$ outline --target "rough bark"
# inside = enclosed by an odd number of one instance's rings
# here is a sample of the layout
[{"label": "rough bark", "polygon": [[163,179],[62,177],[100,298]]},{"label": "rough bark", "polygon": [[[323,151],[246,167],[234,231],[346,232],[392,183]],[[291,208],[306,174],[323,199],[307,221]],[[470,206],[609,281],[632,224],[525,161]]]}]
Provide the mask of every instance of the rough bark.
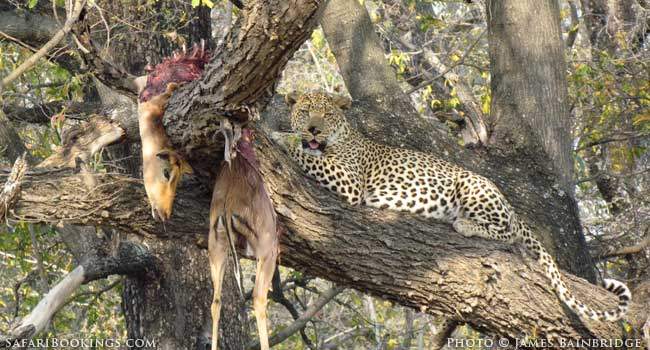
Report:
[{"label": "rough bark", "polygon": [[321,19],[321,25],[331,49],[338,61],[354,62],[354,65],[338,64],[349,92],[356,99],[390,104],[396,102],[395,110],[405,108],[407,113],[418,114],[411,104],[403,104],[409,99],[402,96],[387,95],[386,91],[398,92],[398,94],[404,95],[395,77],[395,73],[391,67],[386,64],[383,49],[375,33],[373,25],[363,3],[349,0],[330,0]]},{"label": "rough bark", "polygon": [[[595,280],[593,262],[587,250],[578,215],[577,205],[573,197],[574,187],[571,136],[572,124],[568,108],[567,89],[563,45],[560,34],[559,11],[557,2],[521,1],[489,1],[487,8],[489,44],[490,48],[492,102],[490,119],[492,123],[492,146],[507,155],[515,156],[518,161],[535,167],[539,177],[547,179],[546,186],[557,190],[563,198],[563,205],[567,215],[563,216],[561,225],[550,231],[551,235],[544,238],[562,246],[553,256],[559,257],[568,254],[573,261],[572,265],[580,268],[580,275]],[[522,40],[522,32],[528,37],[536,37],[535,41]],[[566,226],[573,228],[567,233]],[[560,257],[560,266],[565,263]]]},{"label": "rough bark", "polygon": [[26,148],[11,122],[1,110],[0,113],[0,146],[0,157],[6,158],[12,162],[26,152]]},{"label": "rough bark", "polygon": [[[156,341],[155,349],[167,350],[209,348],[210,310],[209,306],[212,300],[212,292],[206,251],[180,237],[172,240],[162,240],[155,238],[142,240],[157,256],[161,279],[130,278],[126,280],[123,295],[123,311],[128,321],[127,326],[129,337],[151,339]],[[243,350],[249,336],[242,325],[246,323],[243,303],[238,294],[232,268],[227,267],[227,273],[224,279],[223,307],[222,314],[226,315],[220,323],[220,349],[229,350]],[[197,233],[207,232],[207,224],[200,227],[195,227]]]},{"label": "rough bark", "polygon": [[[496,242],[464,238],[450,230],[449,226],[398,213],[344,205],[333,195],[313,186],[286,157],[277,150],[260,133],[258,153],[261,157],[262,171],[278,213],[288,233],[281,237],[283,264],[386,299],[434,314],[451,314],[479,329],[519,339],[528,330],[536,329],[538,337],[558,336],[573,338],[594,335],[609,338],[620,337],[618,325],[610,323],[591,323],[583,325],[564,309],[536,264],[522,257],[522,253],[511,246]],[[117,201],[101,201],[113,204],[99,211],[93,210],[97,205],[83,200],[88,192],[81,190],[74,177],[42,173],[28,175],[29,182],[23,185],[22,199],[14,209],[14,217],[31,217],[38,212],[45,213],[41,221],[108,225],[145,235],[165,235],[160,227],[148,218],[143,190],[128,179],[113,179],[114,183],[99,182],[99,187],[108,193],[125,189],[116,196]],[[186,188],[181,188],[174,218],[167,229],[175,235],[168,238],[179,247],[173,257],[186,256],[180,252],[193,249],[189,243],[197,241],[197,235],[205,234],[209,194],[195,195]],[[581,279],[565,274],[569,287],[582,299],[597,307],[612,307],[617,301],[608,293]],[[629,318],[635,328],[645,321],[649,309],[634,300]],[[68,193],[66,200],[46,198],[55,197],[57,193]],[[141,288],[142,293],[155,293],[154,288]],[[187,260],[173,260],[175,269]],[[41,205],[58,210],[43,211]],[[194,280],[193,288],[200,288]],[[34,200],[37,192],[40,200]],[[197,263],[193,268],[201,269]]]},{"label": "rough bark", "polygon": [[[558,2],[522,1],[488,1],[487,9],[491,67],[491,87],[492,91],[491,120],[493,127],[491,138],[501,147],[513,146],[526,148],[529,153],[541,153],[539,145],[549,159],[553,170],[561,189],[571,196],[574,192],[573,166],[571,140],[571,122],[568,104],[568,96],[564,48],[561,38],[559,7]],[[535,41],[525,40],[524,37],[535,38]],[[538,159],[544,159],[543,153]]]},{"label": "rough bark", "polygon": [[4,219],[9,209],[12,208],[20,193],[23,179],[27,169],[26,155],[24,155],[16,159],[9,175],[0,192],[0,223]]}]

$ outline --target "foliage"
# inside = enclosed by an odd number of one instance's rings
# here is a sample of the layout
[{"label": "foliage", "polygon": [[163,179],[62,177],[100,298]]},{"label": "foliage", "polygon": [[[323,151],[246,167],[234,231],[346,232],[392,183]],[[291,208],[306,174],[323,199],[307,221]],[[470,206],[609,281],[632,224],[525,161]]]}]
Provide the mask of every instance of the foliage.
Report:
[{"label": "foliage", "polygon": [[[0,230],[0,278],[2,282],[0,290],[0,334],[9,329],[15,317],[28,314],[36,305],[53,285],[74,268],[76,263],[60,241],[55,228],[21,223],[8,230],[4,228]],[[115,284],[115,279],[108,279],[94,282],[82,287],[60,312],[56,316],[43,338],[52,337],[63,339],[97,338],[102,339],[126,339],[126,333],[120,305],[121,301],[120,294],[121,283]],[[105,287],[114,285],[110,291],[100,293]]]},{"label": "foliage", "polygon": [[[571,18],[568,2],[562,1],[561,21],[565,35],[577,33],[577,41],[567,51],[569,93],[575,127],[575,159],[581,215],[593,251],[600,262],[601,273],[626,277],[633,284],[646,280],[650,258],[645,252],[634,258],[600,258],[603,248],[632,245],[640,240],[650,212],[648,181],[650,120],[650,76],[648,52],[637,48],[626,36],[616,35],[617,49],[595,47],[590,42],[582,21],[576,24]],[[394,67],[405,91],[409,91],[423,117],[447,122],[465,113],[465,102],[460,99],[454,82],[447,80],[426,61],[422,48],[429,49],[470,87],[485,114],[489,116],[491,99],[487,39],[480,36],[486,28],[482,2],[414,0],[364,1],[383,44],[387,62]],[[428,349],[436,320],[429,316],[347,289],[325,307],[307,326],[306,334],[317,349],[334,344],[346,349],[400,349],[405,339],[412,338],[410,349]],[[20,223],[13,228],[0,230],[0,333],[9,328],[15,317],[27,314],[53,285],[77,264],[61,242],[55,228]],[[122,285],[119,279],[110,279],[85,285],[55,318],[46,336],[64,338],[125,338],[125,328],[120,306]],[[85,101],[88,76],[71,74],[56,64],[43,60],[11,86],[4,87],[0,100],[6,105],[30,108],[54,101]],[[322,30],[317,29],[289,62],[278,85],[278,92],[322,90],[345,93],[344,84]],[[159,35],[178,45],[188,40],[176,31],[196,19],[182,8],[157,12],[156,1],[139,2],[131,22],[122,19],[117,11],[107,13],[108,18],[135,32],[116,30],[111,40],[117,43],[126,35]],[[331,283],[283,267],[284,294],[301,314]],[[60,142],[65,126],[74,122],[67,118],[63,124],[31,125],[17,123],[20,135],[35,158],[46,158]],[[31,50],[0,41],[0,75],[5,76],[32,54]],[[284,306],[272,301],[269,311],[271,331],[279,331],[294,322]],[[604,177],[615,179],[615,200],[606,200],[596,181]],[[205,6],[222,15],[229,9],[221,2],[193,0],[184,2],[198,8]],[[296,332],[276,349],[307,349],[300,335]],[[478,339],[484,335],[465,327],[456,331],[459,337]],[[140,19],[154,14],[159,20],[154,28],[145,28]],[[244,265],[246,277],[254,274],[254,265],[247,261]],[[27,0],[27,8],[40,7],[38,0]],[[246,289],[252,289],[252,283],[247,280]],[[466,51],[477,40],[474,50]],[[66,110],[54,113],[66,116]],[[256,331],[251,321],[251,335]]]}]

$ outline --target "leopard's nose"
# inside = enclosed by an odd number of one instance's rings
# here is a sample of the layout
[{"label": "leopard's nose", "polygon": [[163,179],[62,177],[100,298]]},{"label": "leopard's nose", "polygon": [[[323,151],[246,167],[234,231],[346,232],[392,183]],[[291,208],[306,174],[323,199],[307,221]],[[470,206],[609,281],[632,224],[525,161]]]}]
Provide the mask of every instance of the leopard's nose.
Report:
[{"label": "leopard's nose", "polygon": [[308,130],[311,134],[315,136],[321,133],[321,131],[317,128],[313,126],[311,127],[309,127]]}]

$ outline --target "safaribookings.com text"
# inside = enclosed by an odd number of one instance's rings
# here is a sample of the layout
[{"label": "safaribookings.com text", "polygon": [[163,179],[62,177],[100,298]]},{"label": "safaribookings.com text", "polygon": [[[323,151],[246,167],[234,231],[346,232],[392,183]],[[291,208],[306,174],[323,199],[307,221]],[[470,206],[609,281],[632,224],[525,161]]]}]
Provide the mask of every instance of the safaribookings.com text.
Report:
[{"label": "safaribookings.com text", "polygon": [[15,347],[46,348],[52,348],[73,349],[77,348],[81,349],[94,348],[119,348],[125,346],[128,348],[156,348],[156,341],[151,339],[67,339],[48,338],[46,339],[23,339],[10,341],[10,340],[4,341],[4,344],[0,344],[0,348],[4,346],[8,348]]}]

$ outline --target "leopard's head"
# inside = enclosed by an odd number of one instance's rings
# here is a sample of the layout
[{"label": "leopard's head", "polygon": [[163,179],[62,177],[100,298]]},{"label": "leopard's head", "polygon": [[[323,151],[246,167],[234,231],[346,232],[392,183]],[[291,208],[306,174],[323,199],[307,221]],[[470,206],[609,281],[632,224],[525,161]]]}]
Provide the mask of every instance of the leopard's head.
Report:
[{"label": "leopard's head", "polygon": [[347,98],[342,96],[332,95],[325,93],[309,93],[298,95],[294,93],[286,95],[285,99],[288,105],[292,106],[291,119],[291,123],[292,129],[300,135],[303,148],[311,152],[324,152],[326,147],[335,145],[349,135],[351,129],[346,119],[342,110],[350,107],[351,101]]}]

